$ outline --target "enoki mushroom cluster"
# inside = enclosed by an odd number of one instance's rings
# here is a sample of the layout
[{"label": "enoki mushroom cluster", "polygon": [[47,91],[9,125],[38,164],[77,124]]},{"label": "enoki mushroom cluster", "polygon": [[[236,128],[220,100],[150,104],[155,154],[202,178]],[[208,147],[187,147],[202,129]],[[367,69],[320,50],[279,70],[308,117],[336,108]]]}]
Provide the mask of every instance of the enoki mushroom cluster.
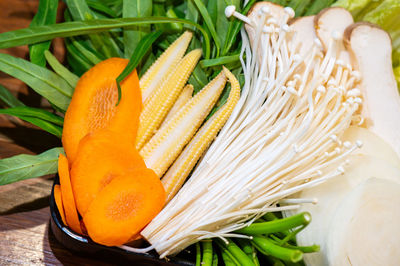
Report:
[{"label": "enoki mushroom cluster", "polygon": [[[203,157],[187,182],[179,192],[148,226],[141,233],[162,257],[175,254],[191,244],[203,239],[214,237],[246,237],[234,232],[248,225],[266,212],[295,208],[295,204],[276,207],[279,200],[303,189],[317,184],[344,172],[346,162],[345,157],[362,143],[341,142],[340,137],[348,126],[358,118],[357,112],[362,102],[357,85],[361,75],[339,59],[341,36],[333,34],[328,48],[324,53],[319,40],[302,40],[287,22],[295,15],[292,9],[286,7],[280,15],[263,8],[251,17],[237,16],[245,22],[248,34],[242,29],[242,43],[241,59],[245,77],[245,82],[240,99],[229,119],[212,145]],[[306,52],[300,53],[301,48],[309,41],[314,42]],[[234,10],[228,9],[228,15],[235,15]]]}]

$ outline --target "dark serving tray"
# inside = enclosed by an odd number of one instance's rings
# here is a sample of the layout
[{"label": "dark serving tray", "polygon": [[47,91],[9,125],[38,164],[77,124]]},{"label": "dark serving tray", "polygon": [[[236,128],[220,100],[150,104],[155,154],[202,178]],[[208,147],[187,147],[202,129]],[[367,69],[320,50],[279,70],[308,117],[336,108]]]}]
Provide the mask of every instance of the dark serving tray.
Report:
[{"label": "dark serving tray", "polygon": [[116,247],[110,247],[98,244],[92,241],[89,237],[78,235],[63,224],[60,214],[56,206],[54,195],[54,188],[55,184],[59,184],[59,178],[57,174],[54,180],[50,198],[50,213],[51,211],[50,226],[52,231],[56,239],[64,246],[68,249],[76,253],[86,255],[90,254],[90,255],[103,258],[110,260],[114,263],[117,262],[121,263],[125,262],[130,263],[134,262],[137,265],[195,265],[194,260],[195,255],[194,250],[188,249],[175,256],[168,259],[168,261],[159,259],[157,253],[153,251],[146,254],[136,253]]}]

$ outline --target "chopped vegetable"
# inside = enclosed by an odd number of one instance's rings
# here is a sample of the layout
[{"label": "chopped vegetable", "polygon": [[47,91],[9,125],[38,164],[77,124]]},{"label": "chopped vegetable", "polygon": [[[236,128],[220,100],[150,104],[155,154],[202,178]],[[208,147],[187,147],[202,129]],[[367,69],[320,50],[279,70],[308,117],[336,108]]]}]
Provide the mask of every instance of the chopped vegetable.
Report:
[{"label": "chopped vegetable", "polygon": [[58,163],[58,169],[60,181],[60,185],[63,205],[67,224],[72,230],[79,234],[82,234],[82,232],[75,202],[75,197],[72,189],[70,176],[69,163],[66,157],[60,153]]},{"label": "chopped vegetable", "polygon": [[66,226],[67,224],[66,219],[64,211],[64,207],[63,207],[61,191],[59,183],[54,186],[54,192],[53,190],[54,197],[56,204],[58,210],[62,219],[62,221]]},{"label": "chopped vegetable", "polygon": [[[382,178],[371,178],[366,180],[353,189],[341,202],[332,220],[332,227],[329,228],[328,243],[328,261],[334,265],[400,265],[400,257],[396,255],[397,251],[400,247],[398,239],[400,232],[398,225],[398,220],[400,217],[400,211],[398,207],[400,203],[400,176],[397,176],[397,181],[392,181]],[[381,172],[382,177],[387,173]]]},{"label": "chopped vegetable", "polygon": [[118,95],[116,83],[116,79],[128,63],[128,59],[112,58],[100,63],[87,72],[80,78],[65,116],[64,123],[62,141],[68,158],[72,163],[76,157],[79,141],[87,134],[106,127],[111,130],[122,132],[121,137],[134,141],[136,135],[141,107],[141,99],[139,85],[139,81],[136,72],[132,72],[121,84],[122,90],[122,99],[118,106],[116,106]]},{"label": "chopped vegetable", "polygon": [[144,168],[126,172],[124,175],[114,178],[98,195],[84,215],[83,220],[87,228],[89,236],[96,242],[108,246],[115,246],[124,244],[140,231],[163,207],[165,199],[165,193],[161,182],[152,170]]},{"label": "chopped vegetable", "polygon": [[[313,222],[305,229],[297,235],[297,240],[299,245],[314,243],[319,244],[322,250],[318,253],[310,254],[305,256],[306,263],[310,265],[327,265],[335,261],[328,257],[331,251],[340,248],[341,242],[336,242],[342,239],[347,242],[351,242],[355,240],[352,230],[334,231],[333,226],[339,226],[344,229],[353,223],[348,220],[352,218],[356,221],[360,221],[356,211],[350,207],[354,202],[343,200],[366,180],[377,177],[382,178],[398,183],[400,182],[400,169],[385,161],[369,155],[351,155],[348,159],[349,161],[344,174],[315,187],[302,191],[298,196],[301,198],[318,198],[318,203],[315,205],[312,204],[302,205],[298,212],[306,211],[310,212],[313,218]],[[361,250],[376,245],[372,250],[379,250],[379,246],[384,242],[389,243],[392,241],[396,242],[396,234],[390,226],[391,217],[397,213],[397,208],[381,206],[377,210],[373,205],[367,208],[368,202],[374,203],[378,203],[383,196],[380,189],[368,191],[368,199],[364,199],[365,207],[359,206],[360,212],[364,207],[368,214],[368,218],[362,219],[363,226],[357,225],[365,231],[357,233],[361,236],[365,237],[362,243],[358,243],[357,247]],[[386,262],[390,261],[390,257],[383,251],[379,253],[379,259]],[[380,219],[386,226],[379,226],[375,224],[376,219]],[[344,210],[348,207],[354,211],[346,213],[340,213],[340,209]],[[388,228],[392,236],[381,237]],[[346,253],[351,257],[358,257],[357,252]],[[347,222],[332,221],[336,216],[340,219]],[[349,235],[345,240],[341,236],[347,231]],[[346,258],[343,254],[334,259],[339,260]],[[361,252],[360,256],[366,256],[368,252]],[[370,237],[367,236],[370,230],[374,235]],[[385,249],[392,245],[384,245]],[[349,247],[345,244],[344,248]],[[384,263],[386,266],[391,264]],[[396,196],[391,199],[395,200]]]},{"label": "chopped vegetable", "polygon": [[368,128],[389,143],[400,157],[400,126],[398,122],[400,115],[400,98],[396,83],[392,69],[391,56],[392,52],[391,47],[391,40],[389,34],[371,23],[359,22],[347,28],[344,36],[346,47],[350,50],[362,77],[359,89],[363,98],[363,104],[362,113],[366,120]]},{"label": "chopped vegetable", "polygon": [[107,129],[103,129],[87,135],[80,141],[77,153],[74,161],[71,166],[71,175],[72,185],[76,199],[76,204],[80,214],[84,215],[92,202],[100,192],[103,189],[115,178],[123,175],[126,171],[138,168],[144,168],[146,167],[142,158],[134,147],[133,142],[124,141],[120,133],[115,133]]},{"label": "chopped vegetable", "polygon": [[358,141],[363,143],[362,147],[353,152],[353,154],[360,154],[373,156],[386,161],[394,166],[400,167],[400,158],[390,144],[389,144],[380,137],[369,130],[365,128],[357,126],[351,126],[346,130],[341,138],[342,140],[354,143]]}]

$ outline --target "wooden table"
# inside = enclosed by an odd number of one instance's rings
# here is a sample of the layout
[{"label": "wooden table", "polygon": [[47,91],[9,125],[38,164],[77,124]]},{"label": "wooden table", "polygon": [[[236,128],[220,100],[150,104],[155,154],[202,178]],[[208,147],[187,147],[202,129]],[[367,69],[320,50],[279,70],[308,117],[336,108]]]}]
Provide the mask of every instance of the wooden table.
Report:
[{"label": "wooden table", "polygon": [[[50,176],[28,180],[0,187],[0,265],[99,265],[113,265],[95,258],[88,258],[74,254],[67,250],[55,240],[49,227],[49,198],[53,177]],[[32,154],[39,153],[52,147],[61,146],[59,139],[24,122],[4,115],[0,115],[0,158],[4,158],[21,153],[28,153]],[[0,5],[0,33],[28,26],[37,9],[39,0],[17,0],[9,1],[1,0]],[[31,106],[40,106],[44,104],[38,96],[21,82],[0,72],[0,83],[8,88],[25,103]],[[27,59],[27,46],[0,50],[0,52],[7,53]],[[56,40],[53,44],[53,52],[62,61],[64,52],[61,40]]]}]

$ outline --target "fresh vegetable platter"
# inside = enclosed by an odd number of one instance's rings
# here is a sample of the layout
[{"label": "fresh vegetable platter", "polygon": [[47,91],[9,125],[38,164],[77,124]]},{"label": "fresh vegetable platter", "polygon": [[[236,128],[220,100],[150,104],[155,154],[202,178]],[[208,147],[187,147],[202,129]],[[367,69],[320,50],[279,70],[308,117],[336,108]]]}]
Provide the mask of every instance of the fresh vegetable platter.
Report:
[{"label": "fresh vegetable platter", "polygon": [[[0,70],[24,82],[48,102],[49,109],[28,107],[4,87],[0,85],[0,114],[11,115],[28,122],[60,138],[60,145],[38,155],[20,155],[0,160],[0,185],[58,172],[52,192],[51,205],[54,230],[59,239],[71,236],[64,244],[70,248],[73,241],[80,240],[84,251],[88,246],[116,251],[115,256],[124,252],[156,262],[155,257],[166,263],[183,254],[196,265],[384,265],[400,265],[397,219],[400,215],[400,98],[398,89],[400,61],[400,4],[398,0],[363,1],[359,0],[311,1],[170,0],[164,1],[78,0],[40,0],[38,10],[29,28],[0,33],[0,48],[29,45],[29,60],[0,53]],[[51,41],[59,37],[63,38],[66,51],[66,62],[61,64],[52,53]],[[57,13],[61,10],[63,22],[55,24]]]}]

